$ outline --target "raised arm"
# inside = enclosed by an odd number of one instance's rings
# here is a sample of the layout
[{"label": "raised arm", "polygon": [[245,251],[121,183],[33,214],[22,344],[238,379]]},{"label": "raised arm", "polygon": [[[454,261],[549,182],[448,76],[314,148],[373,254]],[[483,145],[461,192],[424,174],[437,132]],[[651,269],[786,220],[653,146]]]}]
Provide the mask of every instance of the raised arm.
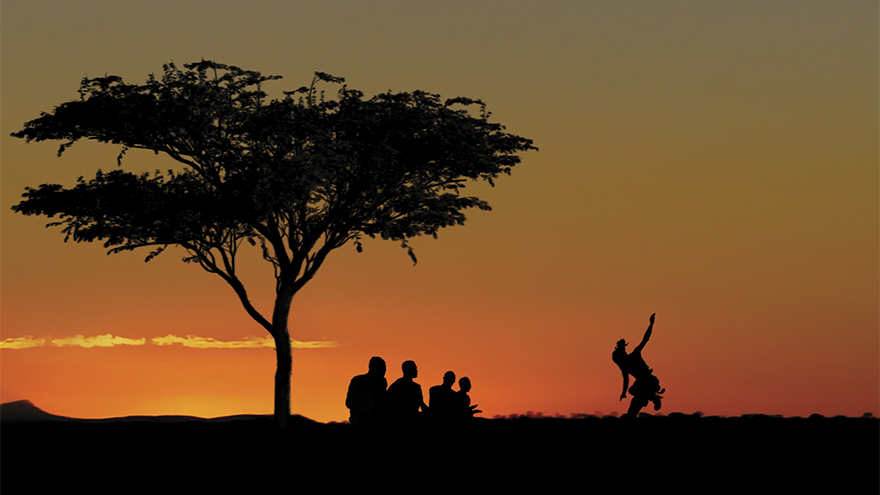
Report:
[{"label": "raised arm", "polygon": [[649,320],[649,325],[640,344],[635,348],[633,352],[641,352],[644,347],[650,339],[652,333],[652,329],[655,319],[655,314],[652,314]]}]

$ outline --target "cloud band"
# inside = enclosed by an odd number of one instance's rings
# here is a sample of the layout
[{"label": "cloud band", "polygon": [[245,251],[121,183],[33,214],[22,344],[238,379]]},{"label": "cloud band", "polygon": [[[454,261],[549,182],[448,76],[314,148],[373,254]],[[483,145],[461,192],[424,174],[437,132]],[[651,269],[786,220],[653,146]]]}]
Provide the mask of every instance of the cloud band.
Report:
[{"label": "cloud band", "polygon": [[[222,349],[275,348],[274,338],[246,337],[242,340],[236,341],[222,341],[209,337],[202,337],[191,335],[181,337],[170,334],[164,337],[155,337],[150,340],[153,345],[164,346],[179,344],[185,347],[204,349]],[[102,347],[112,347],[120,345],[142,345],[146,344],[146,338],[132,339],[107,334],[91,337],[80,335],[49,340],[50,345],[57,347],[71,347],[76,346],[85,348]],[[35,338],[31,335],[17,338],[8,338],[0,342],[0,349],[22,349],[45,346],[47,340],[43,338]],[[291,347],[297,349],[313,349],[338,347],[339,343],[332,341],[303,341],[291,340]]]},{"label": "cloud band", "polygon": [[111,347],[119,345],[145,345],[146,338],[136,339],[130,339],[109,334],[100,335],[93,337],[83,337],[83,335],[77,335],[74,337],[68,337],[56,339],[52,339],[49,343],[53,346],[61,347],[70,346],[78,346],[86,348],[99,347]]},{"label": "cloud band", "polygon": [[22,336],[24,337],[12,338],[8,338],[0,341],[0,349],[22,349],[36,347],[41,347],[45,345],[45,339],[41,338],[35,338],[31,336]]}]

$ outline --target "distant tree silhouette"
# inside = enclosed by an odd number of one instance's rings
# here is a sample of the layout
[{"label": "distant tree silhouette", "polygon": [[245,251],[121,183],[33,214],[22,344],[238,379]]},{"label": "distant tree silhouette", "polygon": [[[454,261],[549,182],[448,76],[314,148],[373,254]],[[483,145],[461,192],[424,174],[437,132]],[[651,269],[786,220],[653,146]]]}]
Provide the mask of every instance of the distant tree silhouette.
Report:
[{"label": "distant tree silhouette", "polygon": [[[360,253],[363,235],[399,242],[417,262],[406,240],[424,234],[436,236],[440,228],[465,223],[464,209],[490,209],[485,200],[460,194],[468,180],[492,181],[521,161],[517,153],[535,149],[530,140],[504,132],[504,126],[490,121],[483,102],[463,97],[440,101],[440,96],[422,91],[380,94],[366,100],[362,92],[342,86],[335,99],[325,99],[317,83],[341,84],[345,80],[317,71],[310,86],[285,93],[285,98],[268,100],[262,84],[280,78],[205,60],[179,68],[167,63],[160,79],[150,75],[145,84],[126,84],[118,75],[83,79],[77,100],[67,102],[31,121],[12,135],[29,141],[61,140],[59,156],[79,139],[90,139],[121,146],[118,164],[128,149],[145,149],[170,156],[183,171],[135,174],[115,169],[67,189],[54,183],[27,189],[13,210],[28,215],[59,216],[65,238],[80,242],[101,240],[111,253],[150,246],[147,262],[170,246],[181,246],[188,252],[183,261],[196,263],[231,286],[247,313],[275,338],[277,363],[274,412],[278,425],[285,425],[290,412],[290,379],[292,363],[288,322],[293,297],[313,277],[331,251],[351,242]],[[276,298],[270,316],[255,309],[236,268],[242,242],[261,247],[262,257],[274,266]]]}]

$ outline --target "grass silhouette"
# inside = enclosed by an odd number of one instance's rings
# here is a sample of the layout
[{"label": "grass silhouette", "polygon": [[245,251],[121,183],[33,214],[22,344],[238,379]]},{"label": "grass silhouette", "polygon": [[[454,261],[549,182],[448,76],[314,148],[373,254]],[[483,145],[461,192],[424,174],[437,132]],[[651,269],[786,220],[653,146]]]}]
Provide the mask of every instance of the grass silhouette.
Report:
[{"label": "grass silhouette", "polygon": [[837,492],[878,493],[880,420],[871,416],[787,418],[759,414],[727,418],[676,413],[625,418],[582,415],[571,417],[516,416],[496,419],[478,418],[464,426],[365,429],[344,423],[319,423],[297,416],[286,431],[277,430],[270,416],[243,416],[208,420],[188,417],[139,417],[85,420],[57,417],[13,418],[6,403],[0,413],[2,425],[0,490],[16,493],[28,489],[71,489],[83,486],[94,492],[151,488],[168,493],[214,490],[224,493],[278,489],[335,491],[341,489],[412,489],[421,486],[463,491],[521,490],[530,487],[553,491],[593,490],[640,491],[651,487],[667,487],[678,492],[745,490],[752,492],[833,490]]}]

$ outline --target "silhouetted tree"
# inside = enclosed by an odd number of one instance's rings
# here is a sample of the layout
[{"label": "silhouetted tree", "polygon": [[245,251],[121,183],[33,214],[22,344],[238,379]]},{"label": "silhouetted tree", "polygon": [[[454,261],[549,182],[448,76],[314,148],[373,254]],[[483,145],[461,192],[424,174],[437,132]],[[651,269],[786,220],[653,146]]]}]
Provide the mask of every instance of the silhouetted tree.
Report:
[{"label": "silhouetted tree", "polygon": [[[204,60],[181,69],[167,63],[161,79],[150,75],[145,84],[126,84],[118,75],[82,79],[79,99],[62,104],[11,135],[31,141],[62,140],[59,155],[81,138],[121,145],[119,164],[128,149],[146,149],[169,156],[183,166],[179,172],[134,174],[115,169],[67,189],[54,183],[26,189],[21,202],[12,209],[26,215],[59,216],[63,234],[77,242],[101,240],[111,253],[151,246],[148,261],[170,246],[181,246],[189,253],[183,261],[196,263],[231,286],[249,315],[272,335],[276,343],[275,419],[285,425],[290,411],[291,350],[288,322],[292,298],[315,274],[331,251],[351,241],[360,253],[362,235],[400,242],[416,262],[406,240],[425,233],[435,236],[441,227],[464,224],[466,208],[490,209],[486,201],[460,194],[467,180],[491,181],[521,161],[517,153],[533,149],[532,141],[504,132],[504,126],[490,122],[483,102],[460,97],[441,102],[439,96],[428,92],[384,93],[365,100],[363,93],[342,85],[335,99],[327,99],[315,87],[320,82],[343,84],[344,79],[317,72],[310,86],[285,93],[285,98],[268,100],[261,84],[280,78]],[[261,314],[252,304],[236,270],[236,257],[243,242],[261,246],[263,258],[274,266],[276,296],[271,316]]]}]

